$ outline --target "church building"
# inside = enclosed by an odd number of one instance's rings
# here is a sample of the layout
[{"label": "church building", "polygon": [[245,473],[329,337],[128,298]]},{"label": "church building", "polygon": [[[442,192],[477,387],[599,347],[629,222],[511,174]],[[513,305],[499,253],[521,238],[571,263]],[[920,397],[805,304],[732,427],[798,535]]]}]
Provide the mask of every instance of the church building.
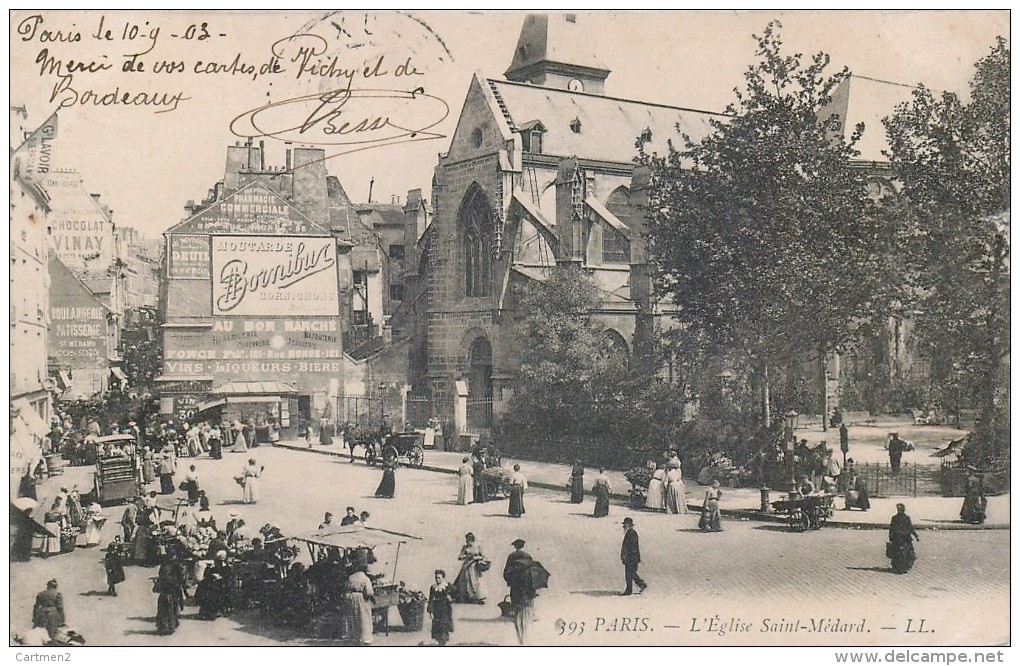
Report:
[{"label": "church building", "polygon": [[708,133],[714,113],[617,98],[605,94],[609,70],[592,51],[594,42],[576,15],[528,15],[505,79],[473,77],[448,152],[440,156],[433,183],[433,221],[419,245],[418,279],[424,281],[428,302],[419,335],[424,334],[424,367],[410,369],[418,383],[413,390],[430,394],[436,408],[450,414],[456,392],[467,393],[469,429],[485,430],[507,405],[516,368],[515,340],[510,322],[512,285],[518,281],[543,280],[552,266],[566,264],[582,266],[594,276],[604,295],[599,314],[608,326],[607,349],[627,355],[631,363],[642,362],[657,324],[668,325],[668,308],[653,302],[639,208],[645,183],[634,162],[639,139],[649,151],[665,152],[667,139],[675,138],[677,126],[695,139]]}]

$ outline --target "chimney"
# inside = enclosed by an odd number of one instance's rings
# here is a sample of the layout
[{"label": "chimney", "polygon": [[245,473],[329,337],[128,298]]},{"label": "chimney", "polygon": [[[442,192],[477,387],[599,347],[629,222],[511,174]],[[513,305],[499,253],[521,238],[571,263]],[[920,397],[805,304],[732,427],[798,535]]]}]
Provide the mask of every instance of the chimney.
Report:
[{"label": "chimney", "polygon": [[292,171],[292,159],[291,142],[285,142],[286,149],[285,154],[285,159],[286,171]]},{"label": "chimney", "polygon": [[371,178],[370,183],[368,194],[368,199],[367,203],[370,204],[372,203],[372,192],[374,184],[374,178],[375,177]]},{"label": "chimney", "polygon": [[260,140],[259,145],[260,167],[260,171],[265,171],[265,144],[264,140]]},{"label": "chimney", "polygon": [[253,139],[250,137],[248,137],[245,145],[247,149],[247,158],[245,168],[249,170],[253,169]]}]

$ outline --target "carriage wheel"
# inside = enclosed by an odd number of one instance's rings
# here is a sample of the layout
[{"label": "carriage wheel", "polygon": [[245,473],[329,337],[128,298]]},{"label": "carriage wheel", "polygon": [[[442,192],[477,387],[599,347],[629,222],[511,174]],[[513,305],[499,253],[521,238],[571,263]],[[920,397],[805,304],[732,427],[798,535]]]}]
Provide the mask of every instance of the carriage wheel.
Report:
[{"label": "carriage wheel", "polygon": [[794,531],[801,532],[806,531],[809,527],[809,520],[807,514],[799,508],[791,510],[791,511],[788,517],[788,524]]},{"label": "carriage wheel", "polygon": [[393,462],[400,456],[396,448],[392,446],[386,446],[383,451],[383,461]]},{"label": "carriage wheel", "polygon": [[370,445],[366,447],[365,458],[366,463],[370,466],[375,466],[377,462],[377,458],[374,447]]},{"label": "carriage wheel", "polygon": [[416,445],[412,448],[408,454],[409,463],[413,466],[419,468],[423,465],[424,457],[424,451],[421,447]]}]

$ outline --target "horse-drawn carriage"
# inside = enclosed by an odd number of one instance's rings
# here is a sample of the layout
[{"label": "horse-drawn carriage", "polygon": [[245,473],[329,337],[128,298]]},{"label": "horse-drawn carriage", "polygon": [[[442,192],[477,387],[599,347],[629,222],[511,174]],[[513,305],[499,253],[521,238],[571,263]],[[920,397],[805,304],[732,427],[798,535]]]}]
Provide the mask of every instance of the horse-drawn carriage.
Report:
[{"label": "horse-drawn carriage", "polygon": [[424,434],[412,431],[392,434],[382,443],[381,450],[378,450],[378,442],[372,442],[366,446],[365,458],[367,463],[372,466],[376,465],[380,460],[393,462],[402,457],[406,459],[408,465],[419,468],[423,465],[424,457]]}]

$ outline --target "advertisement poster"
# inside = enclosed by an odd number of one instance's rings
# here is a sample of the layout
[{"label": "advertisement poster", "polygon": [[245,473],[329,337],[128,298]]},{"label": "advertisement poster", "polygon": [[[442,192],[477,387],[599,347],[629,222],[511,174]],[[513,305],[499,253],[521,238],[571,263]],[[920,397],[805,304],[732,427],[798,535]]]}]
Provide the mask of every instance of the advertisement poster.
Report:
[{"label": "advertisement poster", "polygon": [[276,236],[212,236],[213,312],[215,316],[249,316],[270,312],[281,315],[314,316],[336,315],[338,311],[338,274],[335,241],[329,238]]}]

